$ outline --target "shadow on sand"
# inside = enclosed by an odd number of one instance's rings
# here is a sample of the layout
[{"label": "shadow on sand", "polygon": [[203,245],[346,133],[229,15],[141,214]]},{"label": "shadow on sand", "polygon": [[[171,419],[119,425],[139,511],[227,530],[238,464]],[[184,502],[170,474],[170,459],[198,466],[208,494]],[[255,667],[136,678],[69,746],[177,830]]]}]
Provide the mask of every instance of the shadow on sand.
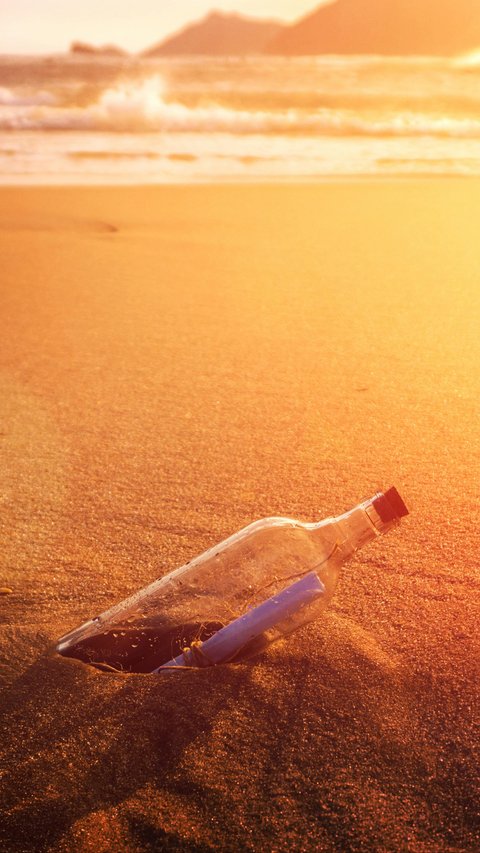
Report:
[{"label": "shadow on sand", "polygon": [[[304,849],[374,850],[379,849],[407,849],[468,836],[473,797],[454,803],[451,793],[451,767],[446,774],[429,728],[430,713],[422,724],[421,706],[427,702],[427,687],[416,688],[399,662],[391,659],[370,634],[352,621],[329,612],[321,624],[300,633],[294,643],[282,643],[247,664],[158,676],[105,674],[80,662],[45,654],[14,682],[6,697],[4,821],[0,833],[0,847],[12,853],[68,853],[72,850],[138,851],[287,850],[302,842]],[[456,785],[466,795],[468,780],[464,770]]]}]

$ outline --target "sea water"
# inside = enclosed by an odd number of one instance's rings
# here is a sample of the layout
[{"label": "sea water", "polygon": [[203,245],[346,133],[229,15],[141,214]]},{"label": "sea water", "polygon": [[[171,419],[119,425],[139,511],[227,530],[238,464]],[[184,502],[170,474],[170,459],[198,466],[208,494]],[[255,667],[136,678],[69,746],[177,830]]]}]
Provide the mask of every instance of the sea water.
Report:
[{"label": "sea water", "polygon": [[480,54],[455,58],[313,57],[301,58],[178,58],[157,60],[134,58],[94,58],[74,56],[0,57],[0,184],[40,183],[170,183],[175,182],[320,180],[338,176],[480,175]]}]

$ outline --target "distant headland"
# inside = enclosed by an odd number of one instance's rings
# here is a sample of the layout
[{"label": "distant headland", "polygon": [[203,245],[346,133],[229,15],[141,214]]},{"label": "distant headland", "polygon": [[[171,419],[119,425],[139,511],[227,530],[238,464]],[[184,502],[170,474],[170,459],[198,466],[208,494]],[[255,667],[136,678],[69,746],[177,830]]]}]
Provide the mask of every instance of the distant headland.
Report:
[{"label": "distant headland", "polygon": [[192,24],[143,52],[144,57],[158,57],[180,55],[228,55],[233,56],[264,53],[272,41],[284,29],[284,25],[277,21],[248,18],[235,13],[222,13],[214,11],[201,20]]},{"label": "distant headland", "polygon": [[[480,0],[359,0],[334,0],[317,8],[292,24],[285,24],[279,21],[247,17],[240,14],[213,11],[141,52],[140,56],[147,58],[202,55],[207,56],[239,56],[265,54],[291,56],[331,54],[358,54],[447,56],[470,52],[480,48]],[[115,44],[97,47],[75,40],[69,50],[76,55],[117,57],[130,55]]]}]

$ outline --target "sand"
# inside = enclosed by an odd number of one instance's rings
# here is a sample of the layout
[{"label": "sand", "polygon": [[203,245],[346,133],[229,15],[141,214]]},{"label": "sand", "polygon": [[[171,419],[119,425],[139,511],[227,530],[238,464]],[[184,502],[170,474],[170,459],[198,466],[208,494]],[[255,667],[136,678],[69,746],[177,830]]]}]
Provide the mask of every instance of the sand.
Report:
[{"label": "sand", "polygon": [[[456,853],[479,850],[479,641],[480,466],[478,447],[480,376],[480,182],[447,179],[312,185],[125,188],[5,188],[0,191],[1,430],[0,524],[2,529],[1,594],[2,850],[113,853],[124,851],[403,851],[414,853]],[[390,484],[398,488],[411,510],[401,527],[364,550],[344,569],[336,597],[324,618],[250,663],[163,677],[107,674],[53,654],[56,638],[258,517],[281,514],[311,520],[341,512]]]}]

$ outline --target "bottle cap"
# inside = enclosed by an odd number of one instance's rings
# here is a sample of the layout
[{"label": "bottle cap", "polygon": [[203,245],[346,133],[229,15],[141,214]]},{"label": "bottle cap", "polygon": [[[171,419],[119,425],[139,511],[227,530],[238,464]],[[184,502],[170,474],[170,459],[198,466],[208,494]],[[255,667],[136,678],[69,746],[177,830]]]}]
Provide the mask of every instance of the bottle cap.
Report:
[{"label": "bottle cap", "polygon": [[372,502],[375,509],[383,522],[387,523],[408,515],[409,512],[403,500],[395,487],[392,487],[384,493],[380,493]]}]

